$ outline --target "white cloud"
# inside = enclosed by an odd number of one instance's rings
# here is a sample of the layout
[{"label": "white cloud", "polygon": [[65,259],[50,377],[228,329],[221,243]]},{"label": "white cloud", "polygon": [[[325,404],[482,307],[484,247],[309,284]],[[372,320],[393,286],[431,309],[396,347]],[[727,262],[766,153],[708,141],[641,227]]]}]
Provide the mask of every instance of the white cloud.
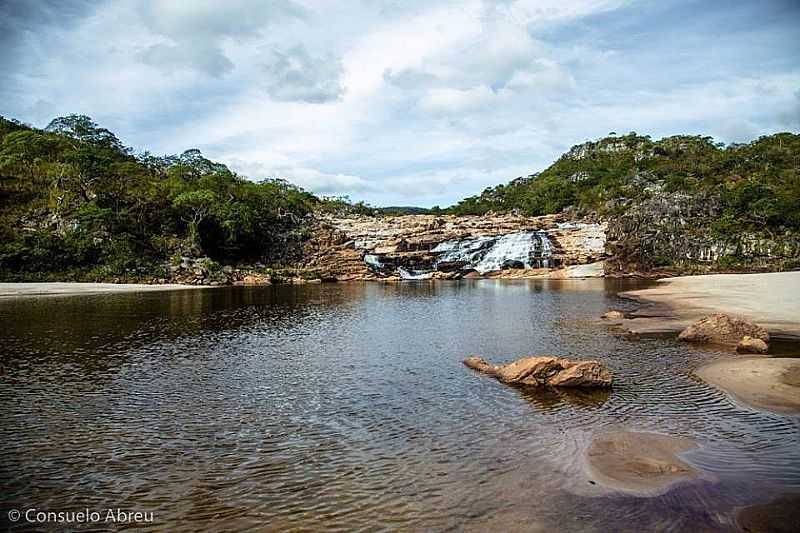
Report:
[{"label": "white cloud", "polygon": [[[497,183],[541,169],[572,145],[613,131],[636,131],[657,136],[681,133],[707,133],[726,141],[740,141],[769,132],[800,128],[800,52],[791,15],[776,16],[771,6],[742,5],[723,10],[713,5],[629,2],[621,0],[472,0],[337,2],[333,0],[119,1],[70,0],[56,8],[33,7],[25,2],[0,3],[0,65],[7,75],[0,87],[0,113],[44,126],[54,115],[84,112],[134,146],[158,152],[178,152],[193,146],[253,177],[282,176],[321,194],[345,194],[379,204],[445,205]],[[703,32],[684,24],[689,14]]]}]

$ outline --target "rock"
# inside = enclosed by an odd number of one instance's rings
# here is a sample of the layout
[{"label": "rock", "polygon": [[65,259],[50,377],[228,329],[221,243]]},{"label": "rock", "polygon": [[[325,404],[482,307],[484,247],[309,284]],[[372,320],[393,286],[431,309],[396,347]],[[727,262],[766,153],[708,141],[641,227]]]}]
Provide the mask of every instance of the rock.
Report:
[{"label": "rock", "polygon": [[744,531],[754,533],[791,533],[797,531],[797,524],[800,524],[800,495],[791,493],[784,495],[776,500],[766,503],[745,507],[739,510],[736,516],[739,527]]},{"label": "rock", "polygon": [[222,272],[226,274],[232,274],[234,271],[234,267],[229,265],[226,265],[222,267]]},{"label": "rock", "polygon": [[504,365],[494,366],[477,356],[471,356],[464,360],[464,364],[470,368],[494,377],[506,384],[536,386],[580,387],[610,387],[612,383],[612,374],[602,363],[593,360],[585,361],[572,361],[552,356],[527,357]]},{"label": "rock", "polygon": [[525,264],[518,260],[509,259],[503,262],[501,266],[501,270],[514,269],[525,269]]},{"label": "rock", "polygon": [[740,353],[749,353],[764,354],[768,352],[768,344],[760,339],[745,335],[736,347],[736,351]]},{"label": "rock", "polygon": [[[489,255],[490,259],[483,267],[482,274],[475,273],[470,277],[483,277],[488,274],[504,272],[515,277],[537,277],[541,272],[525,266],[550,269],[567,264],[571,277],[602,276],[602,261],[586,269],[582,264],[604,258],[605,225],[593,222],[563,222],[563,215],[527,217],[521,215],[488,213],[480,216],[418,215],[379,217],[353,215],[320,217],[303,246],[303,260],[295,266],[301,270],[326,270],[339,281],[389,279],[400,275],[398,269],[431,273],[458,274],[447,278],[466,276],[476,270],[473,266]],[[521,249],[531,247],[529,259],[523,262]],[[531,235],[531,238],[506,238],[521,234]]]},{"label": "rock", "polygon": [[602,315],[601,318],[609,320],[620,320],[624,318],[624,313],[620,311],[616,310],[609,310],[609,311]]},{"label": "rock", "polygon": [[765,329],[744,319],[722,314],[715,314],[706,317],[689,326],[679,334],[678,339],[687,342],[709,342],[736,346],[744,336],[749,336],[755,339],[759,339],[765,343],[769,343],[769,334]]}]

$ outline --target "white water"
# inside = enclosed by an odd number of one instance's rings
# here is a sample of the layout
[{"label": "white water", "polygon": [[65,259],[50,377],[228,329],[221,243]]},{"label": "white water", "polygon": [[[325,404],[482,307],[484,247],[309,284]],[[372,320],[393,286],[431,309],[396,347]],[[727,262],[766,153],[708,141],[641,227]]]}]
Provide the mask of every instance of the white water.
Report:
[{"label": "white water", "polygon": [[397,271],[401,279],[408,280],[415,280],[430,279],[432,276],[432,272],[409,271],[402,267],[398,267]]},{"label": "white water", "polygon": [[378,256],[370,254],[367,254],[363,257],[366,264],[374,269],[382,269],[383,265]]},{"label": "white water", "polygon": [[519,262],[526,268],[549,267],[552,254],[552,245],[545,232],[521,232],[509,234],[498,237],[483,237],[454,241],[447,241],[439,244],[431,251],[443,253],[438,258],[437,263],[448,262],[465,262],[464,269],[472,269],[482,274],[493,271],[501,270],[505,262]]},{"label": "white water", "polygon": [[[525,268],[550,267],[554,248],[544,231],[524,231],[495,237],[487,236],[467,239],[444,241],[432,249],[432,253],[439,254],[433,269],[444,263],[463,263],[462,270],[474,270],[482,274],[500,270],[509,262],[520,264]],[[396,273],[403,279],[428,279],[432,276],[432,271],[408,269],[399,267]],[[363,259],[371,269],[378,271],[386,271],[386,266],[378,255],[366,254]]]}]

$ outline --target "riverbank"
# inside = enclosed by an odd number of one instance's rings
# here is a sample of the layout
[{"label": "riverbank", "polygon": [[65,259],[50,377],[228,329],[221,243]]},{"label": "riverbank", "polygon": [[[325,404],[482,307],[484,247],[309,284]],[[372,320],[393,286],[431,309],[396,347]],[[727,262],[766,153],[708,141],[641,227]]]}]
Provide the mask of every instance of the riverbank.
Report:
[{"label": "riverbank", "polygon": [[800,271],[790,272],[747,274],[718,274],[670,278],[657,281],[655,287],[620,293],[621,297],[637,301],[643,305],[623,320],[623,327],[635,333],[670,333],[680,331],[693,322],[709,314],[722,313],[745,317],[767,329],[772,337],[800,341],[800,299],[794,296],[800,294]]},{"label": "riverbank", "polygon": [[56,296],[88,294],[100,294],[146,292],[181,290],[204,288],[200,286],[173,284],[131,284],[97,283],[47,282],[37,282],[35,283],[0,283],[0,298],[28,297],[37,296]]},{"label": "riverbank", "polygon": [[[641,308],[627,314],[620,322],[624,329],[638,334],[659,333],[676,333],[704,316],[720,313],[744,318],[765,328],[772,338],[800,341],[800,300],[794,296],[800,293],[800,272],[782,272],[780,273],[707,275],[660,280],[654,287],[621,293],[620,296],[641,303]],[[724,391],[732,397],[756,409],[791,415],[800,413],[800,358],[740,357],[732,356],[694,370],[694,374],[704,381]]]},{"label": "riverbank", "polygon": [[719,361],[703,366],[694,372],[700,379],[725,391],[735,398],[751,406],[776,413],[794,415],[800,413],[800,359],[792,358],[772,358],[756,357],[754,358],[737,358]]}]

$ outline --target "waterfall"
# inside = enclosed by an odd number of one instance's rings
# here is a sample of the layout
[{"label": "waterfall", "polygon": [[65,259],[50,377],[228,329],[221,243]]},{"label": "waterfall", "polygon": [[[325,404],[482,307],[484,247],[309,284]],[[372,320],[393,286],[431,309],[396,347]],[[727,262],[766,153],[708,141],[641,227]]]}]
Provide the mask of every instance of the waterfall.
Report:
[{"label": "waterfall", "polygon": [[366,254],[364,257],[364,262],[371,268],[375,270],[382,270],[384,267],[383,263],[380,260],[378,256],[371,254]]},{"label": "waterfall", "polygon": [[430,272],[412,270],[410,271],[402,267],[398,267],[397,271],[401,279],[406,280],[417,280],[430,279],[433,273],[429,271]]},{"label": "waterfall", "polygon": [[544,231],[526,231],[508,234],[498,237],[480,237],[473,239],[446,241],[434,248],[432,252],[441,254],[437,259],[437,265],[441,263],[464,263],[463,269],[475,270],[482,274],[503,269],[505,267],[520,268],[532,268],[549,267],[553,251],[552,244]]},{"label": "waterfall", "polygon": [[[548,268],[552,266],[553,246],[545,231],[522,231],[499,236],[484,236],[472,238],[448,240],[440,243],[429,252],[436,256],[432,271],[428,268],[398,267],[395,272],[402,279],[410,280],[431,278],[433,271],[439,270],[447,272],[460,271],[476,271],[481,274],[508,268]],[[366,254],[363,259],[372,271],[385,275],[392,273],[392,267],[380,255]]]}]

